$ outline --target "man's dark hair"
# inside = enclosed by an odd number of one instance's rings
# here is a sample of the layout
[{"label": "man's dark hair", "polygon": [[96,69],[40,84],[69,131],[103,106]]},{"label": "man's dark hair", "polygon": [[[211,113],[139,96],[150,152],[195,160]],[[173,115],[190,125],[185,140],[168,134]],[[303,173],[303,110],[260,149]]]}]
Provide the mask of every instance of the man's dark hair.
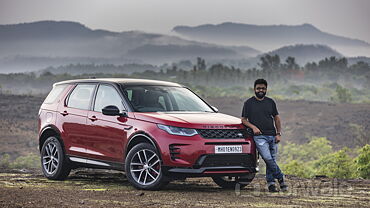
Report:
[{"label": "man's dark hair", "polygon": [[257,84],[264,84],[267,88],[267,81],[264,79],[259,79],[255,80],[254,84],[254,88],[255,88]]}]

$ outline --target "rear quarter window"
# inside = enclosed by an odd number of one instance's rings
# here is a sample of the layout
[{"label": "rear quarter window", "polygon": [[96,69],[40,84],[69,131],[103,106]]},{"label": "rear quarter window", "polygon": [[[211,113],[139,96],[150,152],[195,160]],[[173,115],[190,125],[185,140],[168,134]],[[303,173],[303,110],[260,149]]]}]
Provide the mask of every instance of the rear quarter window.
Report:
[{"label": "rear quarter window", "polygon": [[44,103],[48,104],[56,102],[55,101],[60,95],[67,86],[68,85],[57,85],[53,87],[53,88],[45,99],[44,102]]}]

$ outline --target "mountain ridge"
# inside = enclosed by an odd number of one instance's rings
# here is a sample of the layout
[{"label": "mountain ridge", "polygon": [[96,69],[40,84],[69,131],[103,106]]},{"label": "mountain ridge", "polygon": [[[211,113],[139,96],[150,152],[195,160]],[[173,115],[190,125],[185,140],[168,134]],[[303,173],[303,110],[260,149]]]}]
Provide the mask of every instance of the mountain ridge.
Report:
[{"label": "mountain ridge", "polygon": [[283,61],[288,57],[294,57],[297,63],[301,65],[303,65],[308,62],[312,62],[314,61],[316,62],[326,57],[343,57],[343,55],[338,52],[330,47],[326,45],[314,44],[295,44],[297,45],[292,45],[286,46],[270,51],[259,56],[260,57],[267,54],[271,55],[275,55],[275,54],[279,55],[279,56],[282,62]]},{"label": "mountain ridge", "polygon": [[[54,59],[52,62],[66,64],[62,59],[66,60],[72,57],[88,57],[92,60],[102,59],[98,64],[104,64],[109,59],[121,59],[120,64],[132,63],[123,60],[134,60],[138,63],[159,64],[186,59],[191,60],[201,56],[204,58],[222,58],[245,57],[253,57],[261,52],[248,46],[238,47],[233,47],[201,42],[193,40],[186,40],[177,36],[135,31],[112,32],[105,30],[93,30],[78,22],[64,21],[40,21],[36,22],[8,25],[0,25],[0,71],[17,71],[25,67],[29,70],[35,70],[49,66],[43,63],[32,65],[32,66],[9,61],[9,57],[46,57],[63,57],[59,60]],[[149,54],[146,49],[151,49]],[[81,62],[84,63],[93,63],[91,62]]]},{"label": "mountain ridge", "polygon": [[368,42],[361,40],[332,34],[327,32],[323,32],[312,24],[306,23],[299,25],[258,25],[238,23],[229,22],[225,22],[220,24],[207,24],[195,26],[175,26],[172,31],[184,37],[192,38],[193,40],[204,41],[217,44],[234,45],[247,45],[258,50],[267,51],[287,45],[302,44],[320,44],[327,45],[348,55],[356,52],[355,48],[361,48],[370,54],[370,45]]}]

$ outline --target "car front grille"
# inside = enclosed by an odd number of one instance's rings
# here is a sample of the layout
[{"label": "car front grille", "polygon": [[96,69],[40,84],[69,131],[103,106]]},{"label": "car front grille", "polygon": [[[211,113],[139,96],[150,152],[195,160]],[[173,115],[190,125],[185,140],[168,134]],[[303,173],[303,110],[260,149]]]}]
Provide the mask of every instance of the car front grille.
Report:
[{"label": "car front grille", "polygon": [[247,135],[247,131],[244,129],[197,129],[198,133],[204,138],[209,139],[236,139],[245,138]]},{"label": "car front grille", "polygon": [[234,166],[253,167],[255,166],[254,157],[250,154],[212,154],[208,155],[204,155],[199,158],[197,162],[197,166],[200,167],[221,167]]}]

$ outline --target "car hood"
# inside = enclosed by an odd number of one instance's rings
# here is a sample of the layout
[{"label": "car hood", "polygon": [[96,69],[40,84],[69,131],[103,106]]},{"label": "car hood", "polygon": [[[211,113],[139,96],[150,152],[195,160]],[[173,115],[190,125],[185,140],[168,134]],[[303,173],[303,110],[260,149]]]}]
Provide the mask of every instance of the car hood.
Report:
[{"label": "car hood", "polygon": [[161,112],[150,112],[146,113],[135,113],[136,119],[161,124],[167,125],[187,128],[208,129],[233,128],[243,128],[243,125],[241,123],[241,119],[236,117],[220,113],[206,112],[183,112],[179,113],[165,112],[167,113]]}]

